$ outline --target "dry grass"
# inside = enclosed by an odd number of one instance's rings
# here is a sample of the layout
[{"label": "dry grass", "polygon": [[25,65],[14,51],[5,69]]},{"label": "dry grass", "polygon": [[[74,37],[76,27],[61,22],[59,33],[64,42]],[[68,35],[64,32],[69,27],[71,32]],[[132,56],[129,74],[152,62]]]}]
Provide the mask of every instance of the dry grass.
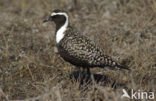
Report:
[{"label": "dry grass", "polygon": [[[1,21],[0,30],[0,99],[7,100],[11,99],[14,100],[21,99],[29,100],[56,101],[102,101],[100,100],[109,101],[125,101],[125,99],[121,99],[122,92],[122,88],[138,90],[139,89],[145,91],[156,91],[156,0],[0,0],[0,23]],[[54,24],[42,24],[43,19],[47,18],[52,10],[58,8],[63,9],[69,12],[71,22],[75,27],[98,43],[104,50],[104,51],[115,59],[127,65],[131,68],[131,72],[125,71],[104,71],[106,70],[93,68],[91,73],[105,75],[110,78],[106,81],[104,80],[99,83],[94,83],[91,85],[87,85],[83,84],[81,88],[79,88],[79,81],[71,80],[69,75],[75,70],[75,67],[65,62],[54,52],[55,42],[54,32],[55,30]],[[116,87],[112,89],[111,85],[116,80]],[[83,89],[87,86],[86,90]]]}]

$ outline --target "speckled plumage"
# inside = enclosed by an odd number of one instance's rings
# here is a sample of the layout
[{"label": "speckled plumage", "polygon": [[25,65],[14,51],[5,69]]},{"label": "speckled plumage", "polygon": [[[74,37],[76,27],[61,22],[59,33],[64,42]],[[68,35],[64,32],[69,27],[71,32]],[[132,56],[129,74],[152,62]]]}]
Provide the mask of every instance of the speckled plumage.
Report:
[{"label": "speckled plumage", "polygon": [[79,33],[70,26],[69,26],[67,30],[65,31],[65,35],[63,39],[61,40],[59,44],[57,44],[58,49],[59,53],[63,59],[69,62],[74,65],[82,67],[103,67],[101,68],[107,67],[117,69],[117,67],[114,67],[118,64],[110,58],[111,57],[106,56],[100,47],[99,47],[91,40],[86,36],[83,35]]},{"label": "speckled plumage", "polygon": [[[80,33],[74,28],[69,25],[71,24],[68,24],[68,25],[63,34],[64,34],[64,36],[57,44],[58,50],[60,55],[65,61],[70,62],[70,63],[79,67],[87,68],[96,67],[106,68],[113,69],[118,69],[122,68],[125,69],[129,69],[125,66],[120,65],[120,64],[109,57],[110,56],[105,55],[101,48],[97,46],[94,42],[94,41],[91,40],[86,36],[81,33]],[[56,25],[56,33],[64,24],[67,18],[63,17],[63,14],[62,17],[58,17],[58,20],[55,16],[55,18],[52,18]],[[59,12],[58,10],[56,11]],[[60,12],[64,12],[62,11],[61,11]],[[62,20],[63,19],[65,20]]]}]

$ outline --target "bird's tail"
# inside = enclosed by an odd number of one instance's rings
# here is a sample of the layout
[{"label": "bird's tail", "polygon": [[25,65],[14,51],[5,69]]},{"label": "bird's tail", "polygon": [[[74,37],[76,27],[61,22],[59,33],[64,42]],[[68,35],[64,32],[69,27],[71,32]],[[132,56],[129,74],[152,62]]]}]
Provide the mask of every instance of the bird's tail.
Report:
[{"label": "bird's tail", "polygon": [[121,64],[114,60],[108,56],[104,55],[102,61],[101,60],[102,65],[99,67],[106,69],[117,70],[124,69],[129,70],[131,69],[127,66]]},{"label": "bird's tail", "polygon": [[119,70],[124,69],[129,70],[131,69],[127,66],[116,63],[116,65],[106,65],[103,67],[101,68],[114,70]]},{"label": "bird's tail", "polygon": [[117,70],[124,69],[129,70],[131,69],[127,66],[121,64],[115,61],[109,57],[105,57],[103,63],[105,64],[101,67],[107,69]]},{"label": "bird's tail", "polygon": [[116,68],[129,70],[131,69],[127,66],[119,64],[116,64]]}]

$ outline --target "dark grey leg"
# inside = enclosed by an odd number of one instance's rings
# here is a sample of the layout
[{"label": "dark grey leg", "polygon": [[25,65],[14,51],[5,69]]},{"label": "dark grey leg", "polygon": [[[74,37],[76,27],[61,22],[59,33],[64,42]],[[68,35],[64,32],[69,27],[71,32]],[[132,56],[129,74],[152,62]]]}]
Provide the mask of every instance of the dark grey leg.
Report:
[{"label": "dark grey leg", "polygon": [[87,74],[90,75],[91,75],[90,69],[88,67],[87,69]]}]

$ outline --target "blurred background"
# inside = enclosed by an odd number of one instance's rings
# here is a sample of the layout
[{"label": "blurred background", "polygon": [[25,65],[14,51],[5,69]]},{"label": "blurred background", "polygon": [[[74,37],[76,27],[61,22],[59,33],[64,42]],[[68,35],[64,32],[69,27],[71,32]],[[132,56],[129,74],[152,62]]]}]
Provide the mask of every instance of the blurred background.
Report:
[{"label": "blurred background", "polygon": [[[0,99],[5,100],[11,99],[14,100],[28,100],[33,99],[37,100],[68,101],[100,101],[104,100],[109,101],[126,101],[126,99],[121,99],[122,89],[124,88],[129,91],[132,89],[136,90],[151,91],[156,92],[156,19],[156,0],[0,0],[0,73]],[[79,31],[88,36],[98,44],[104,51],[107,54],[121,63],[127,65],[131,68],[131,72],[125,71],[106,71],[102,69],[94,68],[92,69],[92,73],[97,74],[108,76],[108,80],[104,80],[99,83],[94,83],[91,85],[82,85],[82,88],[88,88],[85,90],[80,88],[79,83],[75,79],[70,80],[70,75],[76,68],[63,60],[55,51],[55,25],[52,23],[43,23],[43,20],[48,17],[54,9],[62,9],[68,12],[70,18],[70,22],[72,26],[76,27]],[[116,86],[115,88],[111,87],[113,82],[115,82]]]}]

